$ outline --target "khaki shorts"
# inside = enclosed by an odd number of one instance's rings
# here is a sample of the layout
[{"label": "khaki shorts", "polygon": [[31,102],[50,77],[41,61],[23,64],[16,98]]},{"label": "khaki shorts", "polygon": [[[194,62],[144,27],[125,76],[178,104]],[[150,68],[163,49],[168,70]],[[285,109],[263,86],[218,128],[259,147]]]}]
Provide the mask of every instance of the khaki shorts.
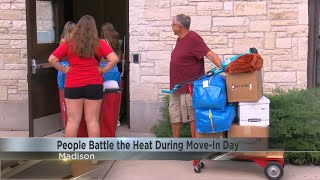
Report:
[{"label": "khaki shorts", "polygon": [[184,94],[174,93],[170,95],[169,106],[169,112],[171,123],[187,122],[194,121],[194,110],[192,106],[192,98],[190,94]]}]

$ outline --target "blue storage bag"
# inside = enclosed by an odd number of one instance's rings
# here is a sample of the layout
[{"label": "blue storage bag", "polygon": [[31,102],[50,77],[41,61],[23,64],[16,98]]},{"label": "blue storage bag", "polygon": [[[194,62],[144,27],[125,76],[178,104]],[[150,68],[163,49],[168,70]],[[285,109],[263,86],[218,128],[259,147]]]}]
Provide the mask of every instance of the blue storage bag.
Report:
[{"label": "blue storage bag", "polygon": [[205,77],[194,82],[192,104],[195,109],[213,109],[222,110],[226,107],[227,103],[227,99],[226,86],[225,78],[220,75],[215,75],[211,76]]},{"label": "blue storage bag", "polygon": [[215,133],[220,132],[227,131],[230,129],[231,125],[234,120],[236,116],[236,106],[232,104],[228,104],[225,109],[226,110],[218,110],[206,109],[208,110],[197,109],[195,110],[196,116],[196,126],[197,132],[202,133]]}]

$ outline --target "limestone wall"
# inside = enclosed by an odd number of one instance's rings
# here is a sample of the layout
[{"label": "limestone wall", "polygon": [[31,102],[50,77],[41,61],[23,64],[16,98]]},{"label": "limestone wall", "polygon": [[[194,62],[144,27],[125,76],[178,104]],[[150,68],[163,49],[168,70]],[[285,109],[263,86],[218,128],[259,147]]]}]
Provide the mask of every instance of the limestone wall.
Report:
[{"label": "limestone wall", "polygon": [[[307,0],[268,0],[246,1],[210,0],[129,0],[130,34],[130,53],[140,53],[142,59],[139,65],[131,63],[130,72],[131,101],[157,101],[161,99],[160,89],[169,87],[169,66],[170,54],[175,44],[176,36],[173,35],[170,24],[173,16],[180,13],[184,13],[191,16],[192,20],[191,29],[197,31],[203,38],[210,48],[222,58],[226,58],[232,55],[245,52],[249,47],[256,46],[265,59],[264,74],[264,90],[268,92],[277,87],[286,89],[291,88],[305,88],[307,80],[307,56],[308,12]],[[27,100],[27,51],[25,0],[0,0],[0,101],[6,101]],[[207,70],[213,66],[208,61],[206,66]]]},{"label": "limestone wall", "polygon": [[[130,39],[130,53],[141,53],[141,60],[140,64],[130,64],[130,101],[161,101],[162,94],[159,90],[169,87],[169,65],[171,52],[175,45],[176,38],[173,34],[171,27],[172,17],[180,13],[190,15],[192,20],[191,25],[191,29],[199,33],[203,38],[209,47],[222,58],[226,58],[232,55],[246,52],[251,47],[256,47],[264,59],[264,91],[267,93],[278,87],[283,89],[300,88],[305,88],[307,84],[308,18],[308,5],[307,0],[252,0],[248,1],[240,0],[236,1],[226,0],[166,0],[162,1],[152,0],[130,0],[129,8],[130,29],[129,27]],[[212,64],[207,60],[206,65],[207,69],[211,68]]]},{"label": "limestone wall", "polygon": [[27,74],[27,47],[26,24],[26,15],[25,0],[0,0],[0,101],[22,101],[28,99]]}]

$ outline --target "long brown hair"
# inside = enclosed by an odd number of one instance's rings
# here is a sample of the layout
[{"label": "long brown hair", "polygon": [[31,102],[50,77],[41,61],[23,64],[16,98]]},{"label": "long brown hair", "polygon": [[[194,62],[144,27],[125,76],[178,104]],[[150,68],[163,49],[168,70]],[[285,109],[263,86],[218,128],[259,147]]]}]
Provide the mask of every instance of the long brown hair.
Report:
[{"label": "long brown hair", "polygon": [[64,26],[63,33],[61,37],[61,41],[69,41],[71,38],[71,33],[74,29],[76,25],[76,23],[72,21],[68,21]]},{"label": "long brown hair", "polygon": [[75,28],[72,37],[72,41],[71,45],[74,50],[74,51],[78,56],[87,58],[89,57],[93,57],[96,49],[99,43],[98,32],[96,27],[96,23],[93,17],[89,15],[85,15],[80,19]]},{"label": "long brown hair", "polygon": [[109,22],[107,22],[103,24],[101,28],[101,38],[107,40],[109,44],[116,53],[118,53],[120,49],[119,44],[119,34],[115,29],[113,25]]}]

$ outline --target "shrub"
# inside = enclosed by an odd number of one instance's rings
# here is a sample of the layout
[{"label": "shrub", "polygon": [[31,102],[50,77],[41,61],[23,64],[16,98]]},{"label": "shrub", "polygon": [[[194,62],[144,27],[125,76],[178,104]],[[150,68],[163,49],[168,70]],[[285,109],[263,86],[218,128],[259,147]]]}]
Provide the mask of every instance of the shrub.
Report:
[{"label": "shrub", "polygon": [[[162,120],[160,120],[158,124],[154,126],[153,131],[157,137],[172,137],[172,132],[170,120],[168,107],[169,103],[169,96],[165,96],[163,100],[164,100],[164,106],[161,108]],[[189,123],[184,123],[182,127],[181,136],[182,137],[191,137],[191,134],[190,130]]]},{"label": "shrub", "polygon": [[[291,90],[287,92],[277,90],[271,95],[266,96],[270,99],[270,139],[269,143],[271,147],[279,148],[285,146],[286,151],[290,151],[285,153],[285,159],[287,163],[300,165],[305,164],[311,164],[320,165],[320,152],[310,152],[315,151],[320,150],[320,91],[319,87],[314,89],[300,90]],[[154,131],[157,137],[171,137],[171,128],[168,110],[168,104],[169,96],[166,96],[164,100],[166,105],[162,108],[162,120],[154,127]],[[182,137],[191,137],[188,124],[184,124],[182,132]],[[310,151],[308,152],[298,152],[300,151]],[[296,152],[289,152],[291,151],[298,151]]]},{"label": "shrub", "polygon": [[[268,97],[270,100],[270,121],[271,119],[270,128],[270,145],[274,147],[278,147],[284,144],[286,151],[316,151],[320,149],[320,91],[319,87],[314,89],[300,90],[291,90],[287,92],[279,91]],[[286,161],[292,164],[306,164],[310,163],[315,164],[320,164],[320,153],[313,153],[309,152],[301,153],[290,153],[286,153]]]}]

